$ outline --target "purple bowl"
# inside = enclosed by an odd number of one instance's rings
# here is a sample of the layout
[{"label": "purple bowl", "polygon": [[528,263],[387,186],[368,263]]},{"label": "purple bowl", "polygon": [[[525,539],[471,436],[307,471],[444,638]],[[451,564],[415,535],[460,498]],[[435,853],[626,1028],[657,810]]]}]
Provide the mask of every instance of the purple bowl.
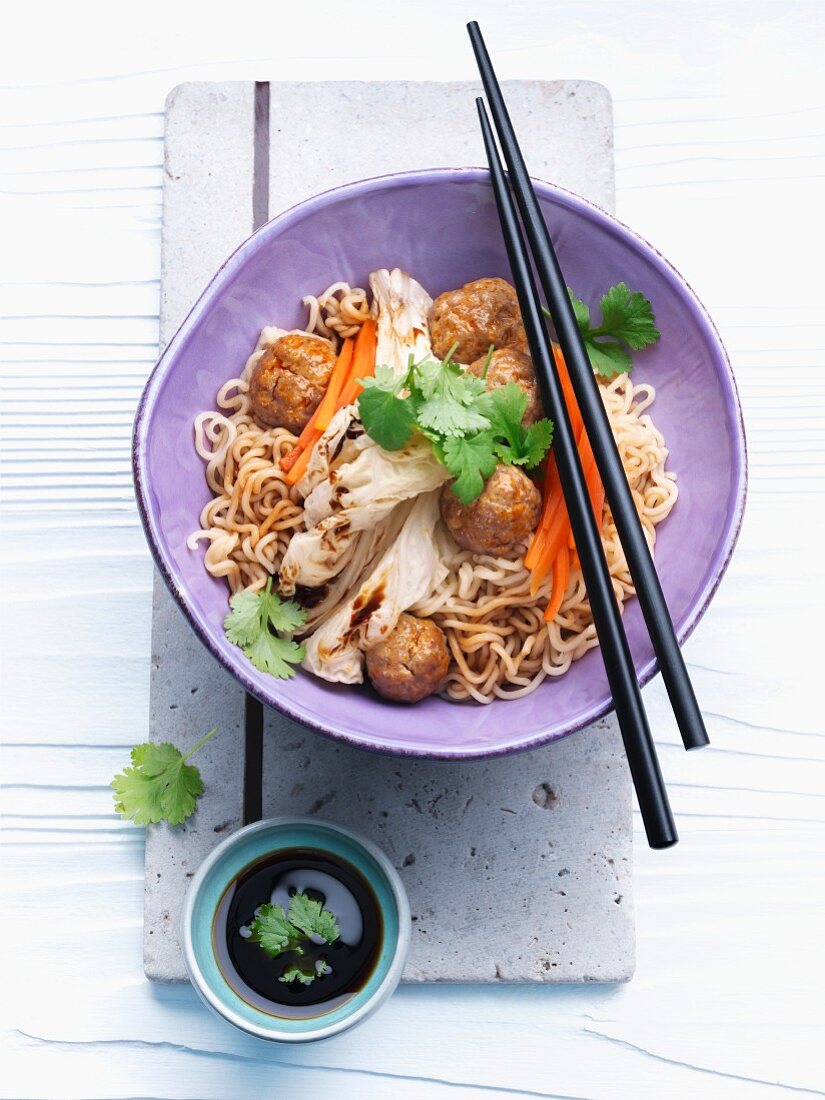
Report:
[{"label": "purple bowl", "polygon": [[[363,286],[369,271],[384,266],[405,268],[434,295],[482,276],[510,276],[487,172],[479,169],[434,169],[357,182],[317,196],[274,218],[239,247],[216,274],[168,346],[148,382],[138,409],[134,437],[134,471],[138,503],[150,547],[167,585],[202,642],[257,698],[319,731],[368,749],[430,757],[467,758],[530,748],[561,737],[601,717],[612,708],[600,651],[591,651],[559,679],[547,679],[532,696],[480,706],[430,698],[412,707],[386,703],[368,689],[326,684],[304,672],[284,683],[259,672],[224,636],[222,625],[227,609],[227,585],[209,576],[202,564],[203,549],[188,551],[186,542],[208,497],[203,465],[193,449],[192,420],[199,411],[213,408],[218,387],[242,368],[264,324],[301,328],[305,315],[299,298],[340,278]],[[639,354],[633,377],[656,385],[655,419],[664,434],[681,492],[675,509],[659,529],[656,550],[659,573],[680,641],[688,636],[707,607],[731,557],[741,523],[746,489],[746,448],[738,396],[724,347],[703,306],[675,270],[648,244],[602,210],[567,192],[537,181],[537,192],[569,284],[585,299],[593,300],[621,278],[650,297],[663,338],[651,349]],[[639,679],[643,684],[656,672],[656,663],[637,601],[631,600],[623,617]]]}]

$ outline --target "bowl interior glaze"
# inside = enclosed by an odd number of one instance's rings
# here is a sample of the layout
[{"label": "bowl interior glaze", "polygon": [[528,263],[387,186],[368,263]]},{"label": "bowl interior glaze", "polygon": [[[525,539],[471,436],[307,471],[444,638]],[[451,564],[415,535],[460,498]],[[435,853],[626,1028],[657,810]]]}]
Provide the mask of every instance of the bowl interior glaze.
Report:
[{"label": "bowl interior glaze", "polygon": [[[608,712],[611,700],[599,651],[591,651],[562,677],[547,680],[530,697],[483,706],[451,704],[433,697],[411,708],[382,701],[369,689],[330,685],[302,672],[292,681],[280,682],[258,671],[224,636],[222,625],[227,609],[227,586],[206,574],[202,547],[193,553],[185,544],[208,497],[202,462],[194,452],[192,422],[197,413],[214,407],[216,391],[225,380],[240,371],[265,324],[300,328],[306,317],[299,299],[341,278],[363,286],[370,270],[393,265],[405,268],[434,295],[484,275],[511,278],[486,171],[442,168],[359,182],[317,196],[275,218],[244,243],[219,270],[168,347],[146,387],[135,424],[134,465],[139,506],[152,551],[166,581],[203,643],[253,694],[313,728],[367,748],[429,756],[466,757],[523,749],[565,735]],[[633,380],[652,382],[658,392],[652,412],[671,452],[670,467],[678,473],[679,499],[673,512],[657,531],[656,563],[680,639],[687,637],[704,611],[729,561],[741,521],[746,485],[745,441],[736,389],[723,346],[703,307],[681,277],[653,248],[607,214],[567,192],[537,182],[538,195],[568,281],[579,296],[594,302],[612,284],[622,280],[651,299],[662,338],[654,347],[637,354]],[[655,670],[655,659],[636,600],[629,601],[624,619],[639,679],[646,682]]]}]

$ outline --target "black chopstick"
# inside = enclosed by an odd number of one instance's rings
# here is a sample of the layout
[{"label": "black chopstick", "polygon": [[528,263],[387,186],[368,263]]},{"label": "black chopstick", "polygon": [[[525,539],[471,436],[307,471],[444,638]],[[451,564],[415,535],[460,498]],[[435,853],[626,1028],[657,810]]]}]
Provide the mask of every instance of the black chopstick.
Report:
[{"label": "black chopstick", "polygon": [[653,646],[685,748],[694,750],[710,743],[707,732],[679,646],[655,566],[636,509],[594,374],[579,330],[556,254],[536,197],[492,64],[476,21],[468,23],[468,30],[497,132],[540,281],[568,369],[584,423]]},{"label": "black chopstick", "polygon": [[643,705],[633,663],[612,586],[601,537],[593,513],[561,388],[551,366],[552,354],[525,245],[482,99],[477,103],[498,212],[543,404],[554,421],[554,452],[615,707],[649,844],[655,849],[673,846],[678,838]]}]

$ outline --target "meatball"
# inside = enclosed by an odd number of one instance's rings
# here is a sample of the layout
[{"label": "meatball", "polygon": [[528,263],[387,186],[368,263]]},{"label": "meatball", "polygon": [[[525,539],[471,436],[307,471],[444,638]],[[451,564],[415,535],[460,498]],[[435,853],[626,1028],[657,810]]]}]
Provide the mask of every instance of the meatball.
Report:
[{"label": "meatball", "polygon": [[252,372],[249,384],[249,394],[254,417],[263,426],[284,427],[296,435],[305,427],[324,394],[335,360],[335,353],[328,341],[299,334],[289,334],[279,338],[273,345],[265,347]]},{"label": "meatball", "polygon": [[525,543],[538,524],[541,507],[541,497],[538,489],[522,470],[514,466],[499,464],[480,495],[469,504],[463,504],[447,484],[441,492],[441,515],[458,545],[473,552],[508,557],[518,545]]},{"label": "meatball", "polygon": [[446,677],[449,665],[449,655],[444,635],[436,623],[428,619],[421,619],[403,612],[387,638],[366,652],[367,672],[376,690],[386,699],[413,704],[438,690]]},{"label": "meatball", "polygon": [[[528,427],[544,415],[543,408],[531,359],[526,353],[514,347],[505,347],[493,352],[486,375],[486,384],[488,391],[503,386],[510,381],[514,382],[527,394],[528,402],[522,423]],[[481,377],[487,360],[486,353],[466,368],[470,372]]]},{"label": "meatball", "polygon": [[483,278],[467,284],[461,288],[441,294],[434,302],[429,316],[432,347],[438,357],[442,359],[456,342],[455,359],[462,363],[469,363],[486,354],[491,344],[497,347],[514,346],[526,352],[527,345],[516,293],[512,286],[501,278]]}]

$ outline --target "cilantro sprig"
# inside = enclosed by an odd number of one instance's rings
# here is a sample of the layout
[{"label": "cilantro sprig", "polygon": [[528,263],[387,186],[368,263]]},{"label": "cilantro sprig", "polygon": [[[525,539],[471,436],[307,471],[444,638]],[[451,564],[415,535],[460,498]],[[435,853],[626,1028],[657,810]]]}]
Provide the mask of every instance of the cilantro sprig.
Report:
[{"label": "cilantro sprig", "polygon": [[190,757],[217,733],[216,726],[183,755],[172,743],[142,743],[131,750],[131,764],[114,777],[110,785],[114,789],[115,811],[125,819],[132,819],[136,824],[145,825],[166,821],[172,825],[181,824],[194,812],[198,798],[204,790],[198,767],[187,763]]},{"label": "cilantro sprig", "polygon": [[317,900],[299,892],[291,897],[288,914],[280,904],[266,903],[258,907],[254,918],[248,926],[250,942],[257,943],[273,959],[290,952],[295,958],[287,964],[278,980],[285,983],[296,981],[309,986],[316,978],[332,972],[325,956],[303,962],[308,941],[314,944],[333,944],[341,937],[337,918]]},{"label": "cilantro sprig", "polygon": [[[590,308],[583,300],[576,298],[568,288],[575,315],[594,371],[603,377],[609,378],[631,371],[633,363],[630,351],[640,350],[655,343],[661,336],[655,325],[655,319],[650,301],[640,292],[632,292],[623,281],[608,290],[601,298],[599,304],[602,316],[601,324],[592,327]],[[549,317],[549,310],[544,313]]]},{"label": "cilantro sprig", "polygon": [[528,427],[524,427],[523,420],[529,400],[525,391],[512,380],[487,393],[486,409],[494,439],[494,450],[501,460],[512,465],[519,465],[531,469],[539,465],[551,445],[553,437],[553,426],[551,421],[545,418],[537,421]]},{"label": "cilantro sprig", "polygon": [[383,449],[390,451],[399,450],[407,443],[413,432],[416,408],[412,402],[401,394],[408,382],[409,371],[396,380],[390,366],[381,365],[376,367],[373,377],[362,379],[364,388],[358,400],[359,415],[368,433]]},{"label": "cilantro sprig", "polygon": [[303,985],[309,986],[318,977],[331,973],[331,968],[323,957],[315,961],[314,966],[310,967],[293,964],[288,965],[278,980],[284,983],[290,983],[297,980]]},{"label": "cilantro sprig", "polygon": [[530,470],[540,464],[552,441],[552,422],[543,419],[526,429],[521,422],[528,404],[528,397],[514,381],[488,392],[484,378],[470,373],[452,360],[453,348],[441,362],[430,358],[415,363],[411,357],[407,371],[396,378],[389,367],[378,366],[373,377],[361,380],[364,387],[359,399],[359,414],[367,434],[386,450],[400,450],[417,430],[429,439],[437,456],[453,477],[452,491],[464,503],[470,503],[479,496],[499,461],[520,465]]},{"label": "cilantro sprig", "polygon": [[231,610],[225,618],[224,627],[227,639],[240,647],[255,667],[280,679],[287,679],[295,675],[293,665],[300,663],[305,654],[305,647],[281,635],[293,633],[306,622],[306,613],[295,601],[283,601],[272,590],[272,580],[270,576],[264,589],[256,592],[246,590],[232,596],[230,600]]}]

